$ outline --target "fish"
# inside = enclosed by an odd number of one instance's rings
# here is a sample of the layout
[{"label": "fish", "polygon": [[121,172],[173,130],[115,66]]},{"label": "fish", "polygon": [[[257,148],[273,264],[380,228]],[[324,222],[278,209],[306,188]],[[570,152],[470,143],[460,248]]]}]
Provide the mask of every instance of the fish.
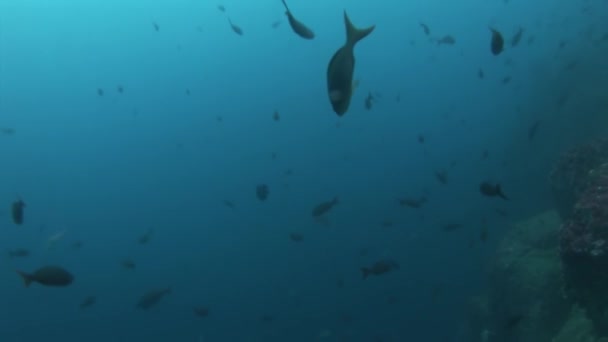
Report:
[{"label": "fish", "polygon": [[348,110],[351,100],[353,92],[353,77],[355,65],[354,48],[357,43],[369,35],[375,29],[375,25],[362,29],[355,27],[350,20],[345,10],[344,12],[344,19],[346,30],[346,43],[335,52],[328,65],[327,72],[327,89],[330,102],[335,113],[339,116],[343,116]]},{"label": "fish", "polygon": [[236,205],[232,201],[228,200],[224,200],[223,203],[225,206],[231,209],[236,209]]},{"label": "fish", "polygon": [[537,133],[541,123],[541,120],[537,120],[529,127],[528,132],[528,138],[531,142],[534,139]]},{"label": "fish", "polygon": [[400,268],[399,264],[393,260],[389,260],[383,259],[384,260],[379,260],[374,263],[368,267],[362,267],[360,268],[362,275],[362,279],[365,279],[371,275],[376,275],[376,276],[385,274],[391,272]]},{"label": "fish", "polygon": [[27,257],[30,255],[30,251],[24,248],[16,248],[18,249],[10,250],[9,249],[8,254],[9,258],[20,258]]},{"label": "fish", "polygon": [[271,24],[272,25],[270,26],[274,29],[278,28],[281,24],[281,21],[279,20],[275,21]]},{"label": "fish", "polygon": [[226,11],[226,10],[225,6],[220,4],[221,5],[217,5],[217,8],[220,12],[225,13]]},{"label": "fish", "polygon": [[451,232],[461,228],[462,226],[462,224],[456,223],[449,223],[441,226],[441,229],[446,232]]},{"label": "fish", "polygon": [[206,317],[209,315],[209,310],[205,307],[200,306],[193,308],[193,311],[196,316],[201,317],[201,318]]},{"label": "fish", "polygon": [[284,5],[286,10],[286,14],[288,18],[288,21],[293,31],[299,36],[307,40],[311,40],[315,38],[315,34],[311,29],[294,17],[289,9],[287,4],[285,0],[282,0],[283,5]]},{"label": "fish", "polygon": [[509,200],[509,198],[502,193],[501,185],[499,184],[493,184],[489,182],[486,181],[481,183],[479,187],[481,194],[487,197],[499,197],[505,200]]},{"label": "fish", "polygon": [[333,209],[333,207],[339,203],[339,201],[338,197],[334,197],[331,201],[327,201],[320,203],[313,208],[312,212],[312,216],[316,218],[320,217],[325,215]]},{"label": "fish", "polygon": [[227,18],[231,28],[233,31],[235,33],[240,36],[242,36],[244,32],[243,31],[240,27],[233,23],[230,18]]},{"label": "fish", "polygon": [[417,208],[415,209],[422,207],[422,205],[426,203],[427,201],[426,197],[423,196],[423,197],[416,199],[409,198],[399,199],[399,204],[402,206],[407,206],[411,208]]},{"label": "fish", "polygon": [[12,203],[11,209],[11,213],[12,219],[14,224],[18,225],[22,225],[24,222],[24,210],[26,206],[25,202],[23,200],[19,199]]},{"label": "fish", "polygon": [[74,277],[69,271],[59,266],[45,266],[40,268],[32,273],[28,273],[17,270],[17,274],[22,278],[25,287],[29,287],[33,283],[38,283],[45,286],[54,287],[66,287],[73,283]]},{"label": "fish", "polygon": [[14,135],[16,132],[17,131],[13,128],[9,127],[0,127],[0,133],[2,133],[4,135]]},{"label": "fish", "polygon": [[429,36],[431,32],[430,31],[430,30],[429,26],[424,23],[420,22],[419,24],[421,28],[422,28],[425,35],[428,36]]},{"label": "fish", "polygon": [[436,179],[443,185],[446,185],[448,182],[448,175],[447,171],[443,170],[439,171],[438,170],[435,174]]},{"label": "fish", "polygon": [[522,27],[519,27],[517,31],[511,39],[511,45],[512,47],[516,47],[520,42],[523,36],[524,30]]},{"label": "fish", "polygon": [[418,139],[417,139],[420,144],[424,144],[426,139],[424,135],[423,134],[419,134],[418,137]]},{"label": "fish", "polygon": [[141,296],[136,305],[137,308],[141,309],[146,311],[157,305],[162,298],[172,292],[171,286],[163,289],[158,289],[150,291]]},{"label": "fish", "polygon": [[152,23],[155,30],[157,33],[160,29],[160,27],[158,23],[154,22]]},{"label": "fish", "polygon": [[264,184],[258,184],[256,188],[256,198],[257,196],[258,200],[263,201],[267,200],[267,199],[269,195],[269,189],[268,185]]},{"label": "fish", "polygon": [[289,234],[290,239],[295,242],[300,242],[304,240],[304,236],[301,233],[293,232]]},{"label": "fish", "polygon": [[117,92],[121,94],[124,92],[124,87],[122,85],[118,85],[117,88]]},{"label": "fish", "polygon": [[277,122],[280,121],[280,115],[278,111],[276,109],[273,114],[273,120]]},{"label": "fish", "polygon": [[504,39],[502,35],[499,31],[495,29],[490,27],[489,29],[490,29],[492,34],[491,39],[491,46],[490,44],[492,55],[496,56],[502,53],[504,49]]},{"label": "fish", "polygon": [[102,88],[98,88],[97,91],[98,96],[102,97],[103,95],[104,97],[104,90]]},{"label": "fish", "polygon": [[478,71],[478,78],[480,79],[484,79],[485,75],[484,71],[482,71],[484,70],[480,68]]},{"label": "fish", "polygon": [[96,297],[94,296],[87,296],[89,297],[84,298],[82,302],[80,303],[79,308],[82,310],[88,308],[92,306],[96,303]]},{"label": "fish", "polygon": [[139,244],[141,244],[143,245],[148,243],[151,239],[154,233],[154,229],[150,228],[147,232],[142,235],[138,240]]},{"label": "fish", "polygon": [[450,35],[448,35],[436,40],[437,44],[438,45],[453,45],[457,42],[456,41],[454,37]]},{"label": "fish", "polygon": [[370,92],[369,91],[368,95],[365,100],[365,107],[367,110],[371,110],[373,106],[374,101],[375,99],[372,93]]},{"label": "fish", "polygon": [[122,267],[129,270],[135,270],[136,266],[135,262],[133,260],[129,259],[126,259],[121,262]]}]

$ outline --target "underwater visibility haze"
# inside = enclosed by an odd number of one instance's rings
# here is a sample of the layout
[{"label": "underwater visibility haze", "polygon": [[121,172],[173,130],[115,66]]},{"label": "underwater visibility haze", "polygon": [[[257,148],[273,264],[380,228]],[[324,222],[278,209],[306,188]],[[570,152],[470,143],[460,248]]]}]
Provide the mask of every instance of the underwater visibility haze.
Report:
[{"label": "underwater visibility haze", "polygon": [[10,342],[50,341],[74,342],[139,341],[301,341],[606,342],[608,338],[608,107],[608,0],[541,1],[503,0],[424,1],[300,0],[185,0],[163,1],[110,0],[0,1],[0,148],[3,158],[0,192],[0,340]]}]

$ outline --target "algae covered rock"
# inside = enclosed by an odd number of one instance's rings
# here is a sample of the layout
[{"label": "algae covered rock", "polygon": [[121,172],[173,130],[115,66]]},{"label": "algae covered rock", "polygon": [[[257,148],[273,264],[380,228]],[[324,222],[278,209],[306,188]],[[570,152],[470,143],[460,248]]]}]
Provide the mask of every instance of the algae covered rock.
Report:
[{"label": "algae covered rock", "polygon": [[[477,330],[472,341],[480,341],[485,336],[489,336],[489,342],[505,342],[509,341],[528,342],[551,341],[569,313],[571,304],[562,292],[562,271],[558,246],[558,233],[561,222],[556,211],[548,211],[516,224],[508,231],[498,247],[490,274],[490,281],[485,304],[478,296],[476,303],[476,317],[472,317],[477,323],[470,326]],[[485,313],[487,317],[478,317]]]}]

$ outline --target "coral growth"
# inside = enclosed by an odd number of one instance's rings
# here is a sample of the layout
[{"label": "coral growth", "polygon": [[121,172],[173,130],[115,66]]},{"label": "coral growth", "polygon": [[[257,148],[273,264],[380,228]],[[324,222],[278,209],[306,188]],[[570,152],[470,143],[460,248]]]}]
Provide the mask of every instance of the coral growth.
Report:
[{"label": "coral growth", "polygon": [[584,192],[588,185],[588,175],[589,171],[608,161],[608,139],[599,139],[586,144],[570,149],[563,154],[550,176],[550,185],[558,212],[563,219],[569,218],[573,212],[574,206],[580,195]]}]

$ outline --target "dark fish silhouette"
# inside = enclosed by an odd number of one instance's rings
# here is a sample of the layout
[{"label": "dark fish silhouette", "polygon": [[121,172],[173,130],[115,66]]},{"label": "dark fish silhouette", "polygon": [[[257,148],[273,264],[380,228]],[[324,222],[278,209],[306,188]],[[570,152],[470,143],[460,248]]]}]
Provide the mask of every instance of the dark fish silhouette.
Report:
[{"label": "dark fish silhouette", "polygon": [[502,53],[504,49],[504,39],[501,33],[495,29],[494,29],[490,27],[491,33],[492,31],[491,46],[491,50],[492,54],[496,56]]},{"label": "dark fish silhouette", "polygon": [[445,224],[440,228],[444,231],[447,232],[451,232],[461,228],[462,226],[461,224],[457,223],[447,223],[449,224]]},{"label": "dark fish silhouette", "polygon": [[505,200],[509,200],[508,199],[504,194],[502,191],[501,186],[500,184],[493,184],[489,182],[482,182],[479,187],[481,194],[487,197],[499,197]]},{"label": "dark fish silhouette", "polygon": [[289,23],[293,31],[299,36],[305,39],[310,39],[308,40],[314,39],[315,35],[313,31],[304,24],[295,18],[292,14],[287,5],[285,0],[282,0],[286,10],[286,14],[288,18]]},{"label": "dark fish silhouette", "polygon": [[537,120],[529,127],[528,132],[528,138],[531,142],[534,139],[537,133],[540,126],[541,122],[540,120]]},{"label": "dark fish silhouette", "polygon": [[431,32],[430,33],[430,28],[424,23],[420,22],[419,24],[421,28],[422,28],[425,35],[428,36],[429,36]]},{"label": "dark fish silhouette", "polygon": [[196,316],[203,318],[208,316],[209,315],[209,311],[207,308],[199,306],[194,308],[193,311]]},{"label": "dark fish silhouette", "polygon": [[524,30],[522,27],[519,27],[517,32],[514,35],[511,40],[511,45],[512,47],[516,47],[520,42],[523,36]]},{"label": "dark fish silhouette", "polygon": [[158,304],[161,299],[172,292],[171,287],[168,287],[164,289],[154,290],[148,292],[141,297],[140,298],[136,305],[137,308],[144,310],[148,310]]},{"label": "dark fish silhouette", "polygon": [[220,4],[220,5],[217,6],[217,8],[220,12],[225,13],[226,11],[225,6],[224,6]]},{"label": "dark fish silhouette", "polygon": [[302,234],[295,232],[291,232],[289,236],[292,241],[296,242],[300,242],[304,240],[304,236]]},{"label": "dark fish silhouette", "polygon": [[154,22],[152,23],[155,30],[156,31],[158,32],[160,29],[160,27],[158,23]]},{"label": "dark fish silhouette", "polygon": [[81,310],[84,309],[88,308],[92,306],[96,303],[96,297],[94,296],[88,296],[83,300],[79,306]]},{"label": "dark fish silhouette", "polygon": [[63,268],[58,266],[45,266],[32,273],[28,273],[20,271],[16,271],[21,277],[24,283],[25,287],[29,287],[31,283],[35,282],[45,286],[56,287],[64,287],[69,285],[73,282],[74,278],[72,274]]},{"label": "dark fish silhouette", "polygon": [[269,194],[269,187],[265,184],[259,184],[256,188],[256,194],[257,198],[261,201],[265,201],[268,198]]},{"label": "dark fish silhouette", "polygon": [[395,270],[399,269],[400,267],[398,263],[392,260],[379,260],[369,267],[361,267],[362,277],[364,279],[371,275],[376,275],[376,276],[385,274]]},{"label": "dark fish silhouette", "polygon": [[339,203],[339,201],[338,197],[336,197],[330,201],[323,202],[315,206],[312,211],[312,216],[315,217],[319,217],[323,216],[333,209],[333,207]]},{"label": "dark fish silhouette", "polygon": [[427,201],[426,197],[423,196],[422,198],[416,199],[407,198],[403,199],[399,199],[399,202],[401,206],[407,206],[411,208],[417,208],[415,209],[422,207]]},{"label": "dark fish silhouette", "polygon": [[24,209],[26,206],[25,202],[24,202],[20,199],[12,203],[11,209],[11,213],[13,222],[17,225],[22,225],[24,221]]},{"label": "dark fish silhouette", "polygon": [[334,112],[340,116],[344,115],[347,111],[349,107],[353,90],[353,76],[355,65],[354,48],[357,42],[361,40],[370,34],[374,30],[375,26],[371,26],[364,29],[358,29],[353,25],[345,10],[344,18],[346,29],[346,43],[334,53],[329,63],[327,70],[327,88],[330,101]]},{"label": "dark fish silhouette", "polygon": [[230,18],[227,18],[231,28],[237,35],[242,36],[243,34],[243,30],[238,26],[232,22]]},{"label": "dark fish silhouette", "polygon": [[11,258],[20,258],[27,257],[30,255],[30,251],[26,249],[22,248],[16,248],[18,249],[10,250],[8,252],[8,256]]}]

